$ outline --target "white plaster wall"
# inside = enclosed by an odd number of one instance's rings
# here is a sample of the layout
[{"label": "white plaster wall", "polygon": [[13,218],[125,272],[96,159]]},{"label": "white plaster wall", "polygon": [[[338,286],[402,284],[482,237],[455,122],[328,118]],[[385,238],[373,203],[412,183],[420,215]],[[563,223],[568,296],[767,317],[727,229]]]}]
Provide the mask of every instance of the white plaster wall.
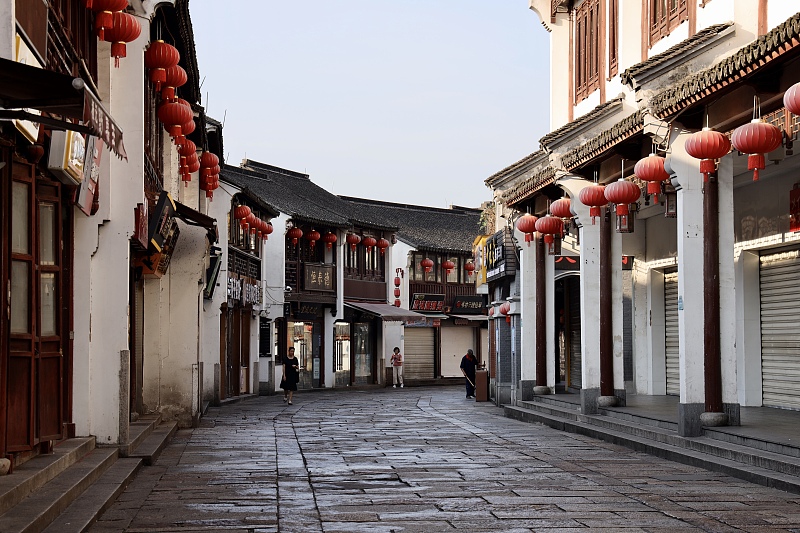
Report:
[{"label": "white plaster wall", "polygon": [[[622,248],[623,235],[616,232],[612,226],[611,233],[611,250],[610,254],[611,268],[612,333],[613,374],[613,386],[615,390],[625,390],[624,373],[624,363],[623,358],[624,354],[623,333],[623,301]],[[612,212],[611,220],[613,225],[616,215]]]},{"label": "white plaster wall", "polygon": [[536,267],[535,253],[536,249],[536,242],[525,243],[524,234],[515,228],[514,233],[516,240],[521,243],[519,271],[517,277],[520,281],[520,315],[519,326],[521,338],[521,370],[520,381],[531,381],[536,380]]},{"label": "white plaster wall", "polygon": [[[272,220],[274,230],[264,245],[262,265],[262,277],[264,283],[263,306],[269,319],[273,321],[283,316],[284,290],[286,286],[285,273],[285,248],[286,222],[290,219],[286,214],[282,213]],[[275,384],[280,382],[282,367],[277,364],[285,354],[277,353],[277,342],[273,347],[273,370],[272,380]],[[277,339],[277,331],[273,339]]]},{"label": "white plaster wall", "polygon": [[768,29],[771,29],[781,24],[794,15],[800,10],[800,6],[794,0],[772,0],[768,2],[767,23]]},{"label": "white plaster wall", "polygon": [[0,57],[5,59],[14,60],[15,56],[15,36],[16,32],[15,15],[15,0],[0,0]]},{"label": "white plaster wall", "polygon": [[738,403],[736,343],[737,332],[736,327],[736,294],[734,258],[734,213],[733,190],[733,157],[724,157],[718,163],[718,193],[719,203],[718,208],[719,244],[719,295],[720,299],[719,324],[722,391],[722,401],[726,403]]},{"label": "white plaster wall", "polygon": [[409,309],[409,280],[410,252],[416,249],[399,239],[391,248],[390,271],[387,271],[387,284],[391,293],[391,297],[387,300],[391,303],[395,302],[393,294],[394,288],[394,278],[396,275],[396,269],[401,268],[404,274],[401,277],[401,283],[400,287],[401,291],[401,309]]},{"label": "white plaster wall", "polygon": [[760,281],[760,269],[759,256],[757,252],[741,251],[736,261],[736,342],[738,401],[743,406],[761,406],[763,399],[763,386],[761,364]]},{"label": "white plaster wall", "polygon": [[684,144],[690,133],[675,129],[671,142],[673,151],[669,158],[669,165],[674,175],[673,182],[678,190],[677,202],[679,235],[678,240],[678,292],[679,302],[680,384],[680,403],[701,403],[705,402],[704,379],[704,321],[703,278],[703,220],[702,179],[699,179],[699,160],[692,158],[685,152]]},{"label": "white plaster wall", "polygon": [[556,23],[550,25],[553,29],[550,35],[550,131],[557,129],[569,121],[569,99],[562,96],[567,95],[571,92],[571,78],[569,74],[570,59],[569,54],[569,24],[568,17],[561,15],[556,18]]},{"label": "white plaster wall", "polygon": [[95,435],[100,444],[118,443],[119,437],[121,403],[129,401],[120,395],[120,351],[128,349],[129,313],[129,279],[130,257],[129,239],[133,232],[135,205],[143,201],[143,103],[143,51],[149,26],[147,20],[139,19],[142,26],[142,37],[127,45],[127,57],[120,61],[120,68],[113,68],[109,43],[98,42],[98,84],[101,101],[123,131],[128,160],[119,160],[109,149],[104,151],[100,180],[100,209],[92,219],[84,219],[82,214],[76,214],[75,322],[73,419],[76,424],[76,432],[81,435]]}]

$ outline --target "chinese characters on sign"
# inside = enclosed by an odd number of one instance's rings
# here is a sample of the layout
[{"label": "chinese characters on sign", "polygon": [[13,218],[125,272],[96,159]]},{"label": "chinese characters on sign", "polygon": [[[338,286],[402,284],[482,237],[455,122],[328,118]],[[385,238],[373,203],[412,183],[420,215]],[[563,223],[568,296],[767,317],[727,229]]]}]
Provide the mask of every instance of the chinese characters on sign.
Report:
[{"label": "chinese characters on sign", "polygon": [[228,280],[228,299],[234,301],[240,301],[242,305],[259,305],[261,302],[261,292],[259,286],[256,281],[249,278],[239,278],[231,276]]},{"label": "chinese characters on sign", "polygon": [[444,308],[444,294],[436,294],[414,293],[411,304],[411,310],[415,311],[430,312],[442,312]]},{"label": "chinese characters on sign", "polygon": [[333,282],[334,278],[333,265],[313,265],[305,264],[305,282],[304,286],[305,290],[335,291]]},{"label": "chinese characters on sign", "polygon": [[453,313],[460,314],[480,314],[486,306],[483,296],[456,296],[453,301]]}]

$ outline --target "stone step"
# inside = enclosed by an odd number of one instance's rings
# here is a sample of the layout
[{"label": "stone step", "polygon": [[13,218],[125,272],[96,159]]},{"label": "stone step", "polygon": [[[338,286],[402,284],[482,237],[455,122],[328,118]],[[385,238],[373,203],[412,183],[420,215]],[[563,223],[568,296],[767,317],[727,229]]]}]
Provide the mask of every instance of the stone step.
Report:
[{"label": "stone step", "polygon": [[638,424],[653,426],[673,431],[677,431],[679,425],[675,422],[661,420],[639,414],[610,409],[599,409],[599,413],[607,417],[624,420]]},{"label": "stone step", "polygon": [[12,508],[0,516],[0,531],[7,533],[27,533],[40,532],[46,527],[108,469],[118,458],[118,448],[96,448],[29,495]]},{"label": "stone step", "polygon": [[128,442],[119,446],[121,457],[129,457],[132,452],[144,441],[161,422],[161,414],[156,415],[150,415],[139,418],[136,422],[132,422],[129,427],[129,437]]},{"label": "stone step", "polygon": [[638,451],[682,463],[724,473],[748,481],[800,494],[800,471],[793,458],[776,454],[766,455],[762,452],[704,437],[690,439],[670,434],[664,429],[652,427],[636,427],[631,422],[607,420],[601,415],[582,417],[577,421],[522,407],[504,406],[505,416],[523,421],[540,423],[559,430],[574,433],[625,446]]},{"label": "stone step", "polygon": [[24,464],[15,468],[12,473],[5,476],[0,476],[0,515],[6,512],[32,493],[63,472],[95,448],[95,437],[69,439],[57,444],[51,454],[37,456]]},{"label": "stone step", "polygon": [[151,432],[141,443],[137,448],[130,453],[129,457],[141,459],[146,466],[152,466],[177,430],[177,422],[171,421],[162,423]]},{"label": "stone step", "polygon": [[579,410],[574,408],[543,401],[520,401],[518,403],[520,407],[533,410],[555,416],[560,416],[567,419],[574,420],[578,420],[582,416]]},{"label": "stone step", "polygon": [[539,395],[533,396],[530,402],[552,405],[568,409],[580,411],[580,404],[560,399],[559,395],[548,394],[550,395]]},{"label": "stone step", "polygon": [[798,431],[797,445],[782,443],[770,442],[765,440],[743,435],[739,435],[732,431],[721,428],[704,428],[704,436],[717,440],[769,452],[793,457],[800,458],[800,428]]},{"label": "stone step", "polygon": [[112,505],[133,479],[143,463],[142,459],[122,458],[118,460],[75,501],[46,528],[43,533],[83,533],[89,529],[103,513],[107,509]]}]

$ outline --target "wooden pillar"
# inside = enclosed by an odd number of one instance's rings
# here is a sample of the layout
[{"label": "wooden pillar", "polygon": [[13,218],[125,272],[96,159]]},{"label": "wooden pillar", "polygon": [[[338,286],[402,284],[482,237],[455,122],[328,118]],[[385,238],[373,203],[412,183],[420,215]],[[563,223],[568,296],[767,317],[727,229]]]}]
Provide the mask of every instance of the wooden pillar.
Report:
[{"label": "wooden pillar", "polygon": [[545,248],[543,238],[540,234],[536,239],[536,252],[535,272],[536,302],[535,306],[536,312],[535,338],[536,350],[536,386],[544,387],[547,386],[547,363],[546,359],[547,351],[546,320],[547,314],[545,280]]},{"label": "wooden pillar", "polygon": [[600,327],[599,336],[600,368],[600,396],[614,397],[613,347],[612,314],[612,277],[611,252],[611,220],[614,215],[612,210],[606,209],[604,214],[600,217],[600,244],[599,248],[600,264]]},{"label": "wooden pillar", "polygon": [[722,413],[722,392],[720,350],[720,297],[719,274],[719,231],[718,208],[719,202],[717,177],[712,177],[705,185],[703,200],[703,236],[704,246],[703,265],[704,283],[703,287],[704,295],[704,368],[705,390],[705,412],[710,413]]}]

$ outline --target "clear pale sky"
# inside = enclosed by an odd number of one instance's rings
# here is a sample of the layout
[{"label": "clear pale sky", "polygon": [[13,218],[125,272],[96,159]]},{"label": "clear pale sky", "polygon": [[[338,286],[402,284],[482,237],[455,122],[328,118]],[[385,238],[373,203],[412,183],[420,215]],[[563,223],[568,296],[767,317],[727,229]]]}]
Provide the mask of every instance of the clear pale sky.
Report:
[{"label": "clear pale sky", "polygon": [[548,34],[524,0],[191,0],[190,7],[202,84],[203,104],[210,116],[224,122],[224,153],[227,164],[237,165],[245,158],[309,174],[313,181],[332,193],[388,201],[440,207],[455,205],[475,207],[492,196],[483,180],[538,149],[538,140],[549,131]]}]

